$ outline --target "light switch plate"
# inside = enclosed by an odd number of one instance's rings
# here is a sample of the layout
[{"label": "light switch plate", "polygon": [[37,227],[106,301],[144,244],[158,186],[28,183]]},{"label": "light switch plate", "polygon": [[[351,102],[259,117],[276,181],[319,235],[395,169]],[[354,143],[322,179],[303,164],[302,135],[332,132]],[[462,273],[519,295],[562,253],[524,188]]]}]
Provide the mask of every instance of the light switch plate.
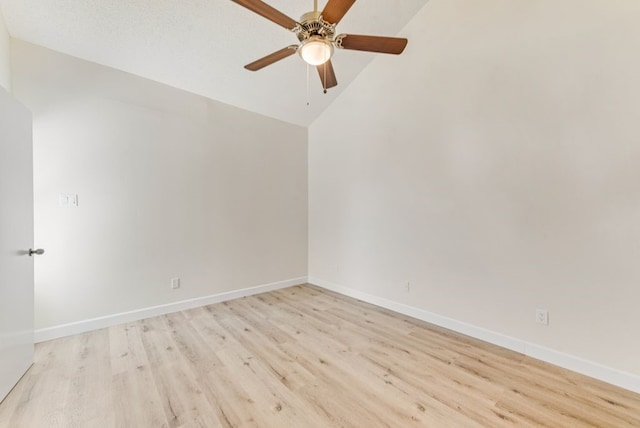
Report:
[{"label": "light switch plate", "polygon": [[63,194],[59,194],[59,205],[62,206],[78,206],[78,195]]}]

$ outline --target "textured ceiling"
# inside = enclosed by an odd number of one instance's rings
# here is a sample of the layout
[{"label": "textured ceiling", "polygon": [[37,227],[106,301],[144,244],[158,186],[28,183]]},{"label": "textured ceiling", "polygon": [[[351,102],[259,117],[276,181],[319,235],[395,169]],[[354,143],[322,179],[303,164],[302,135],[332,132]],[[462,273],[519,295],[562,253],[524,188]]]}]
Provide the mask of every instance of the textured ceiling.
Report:
[{"label": "textured ceiling", "polygon": [[[332,60],[339,85],[323,95],[316,69],[310,69],[309,104],[307,107],[307,71],[304,63],[296,54],[257,72],[246,71],[243,65],[298,41],[294,34],[228,0],[0,0],[0,4],[11,36],[67,54],[138,75],[251,111],[303,126],[309,125],[376,55],[384,56],[386,61],[393,61],[396,56],[338,50]],[[403,37],[400,31],[428,0],[404,0],[397,2],[378,0],[358,0],[337,27],[339,33],[367,34]],[[313,0],[267,0],[269,4],[296,20],[304,13],[313,9]],[[324,7],[326,0],[319,0],[319,10]]]}]

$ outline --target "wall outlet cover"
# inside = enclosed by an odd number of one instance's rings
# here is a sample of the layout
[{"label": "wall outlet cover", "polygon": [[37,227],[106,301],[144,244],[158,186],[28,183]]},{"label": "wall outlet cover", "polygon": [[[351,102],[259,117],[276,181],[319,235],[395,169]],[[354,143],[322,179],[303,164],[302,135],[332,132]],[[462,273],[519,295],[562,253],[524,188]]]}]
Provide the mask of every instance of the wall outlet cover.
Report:
[{"label": "wall outlet cover", "polygon": [[537,309],[536,312],[536,323],[546,325],[550,324],[549,323],[549,314],[548,310],[541,309]]}]

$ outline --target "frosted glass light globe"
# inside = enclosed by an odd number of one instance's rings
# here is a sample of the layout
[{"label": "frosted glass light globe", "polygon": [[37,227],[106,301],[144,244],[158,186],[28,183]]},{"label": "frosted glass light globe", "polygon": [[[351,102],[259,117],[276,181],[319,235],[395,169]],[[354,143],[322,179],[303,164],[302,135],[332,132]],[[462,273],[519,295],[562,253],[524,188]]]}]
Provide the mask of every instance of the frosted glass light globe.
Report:
[{"label": "frosted glass light globe", "polygon": [[310,65],[317,66],[327,62],[332,57],[334,48],[331,42],[318,36],[312,36],[301,44],[298,50],[299,54],[304,61]]}]

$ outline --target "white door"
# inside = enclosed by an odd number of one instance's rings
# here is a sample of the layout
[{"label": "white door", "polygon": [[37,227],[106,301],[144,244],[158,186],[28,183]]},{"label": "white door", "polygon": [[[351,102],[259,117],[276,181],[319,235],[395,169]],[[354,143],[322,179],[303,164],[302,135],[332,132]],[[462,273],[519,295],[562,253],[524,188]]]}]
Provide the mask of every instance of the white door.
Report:
[{"label": "white door", "polygon": [[0,86],[0,400],[1,402],[33,362],[34,343],[33,338],[34,258],[28,254],[33,244],[33,195],[32,120],[30,112]]}]

